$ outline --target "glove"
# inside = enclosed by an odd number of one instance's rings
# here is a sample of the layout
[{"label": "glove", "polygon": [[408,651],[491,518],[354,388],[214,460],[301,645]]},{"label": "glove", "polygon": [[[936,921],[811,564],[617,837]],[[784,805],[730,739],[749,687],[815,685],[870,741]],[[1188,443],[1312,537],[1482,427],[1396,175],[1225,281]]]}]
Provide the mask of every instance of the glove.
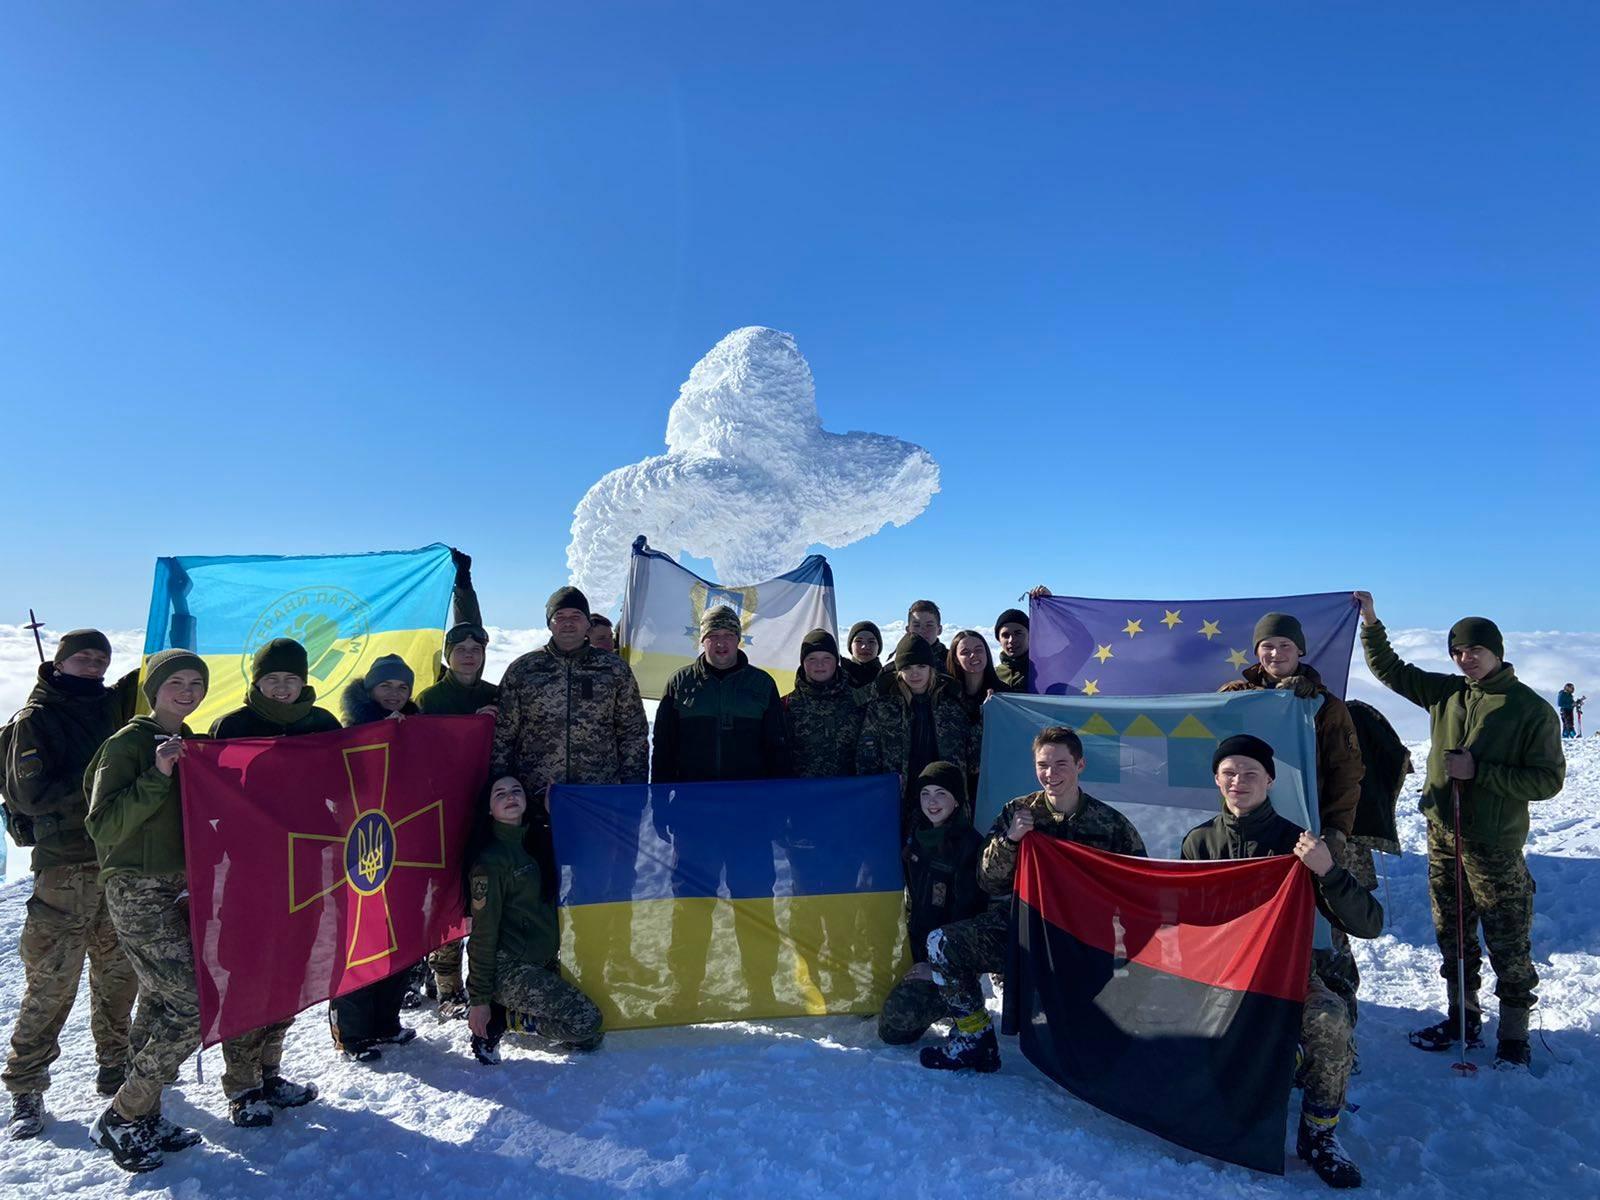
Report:
[{"label": "glove", "polygon": [[470,574],[472,560],[470,556],[454,548],[451,548],[451,556],[459,577]]}]

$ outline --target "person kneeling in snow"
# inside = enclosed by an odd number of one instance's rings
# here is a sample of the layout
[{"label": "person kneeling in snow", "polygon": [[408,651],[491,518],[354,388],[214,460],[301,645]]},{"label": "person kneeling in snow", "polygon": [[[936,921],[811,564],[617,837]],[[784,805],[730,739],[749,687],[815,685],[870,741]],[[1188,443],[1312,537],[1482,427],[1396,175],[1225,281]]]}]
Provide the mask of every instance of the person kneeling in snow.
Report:
[{"label": "person kneeling in snow", "polygon": [[1082,741],[1076,731],[1064,725],[1042,729],[1032,741],[1036,773],[1043,790],[1007,802],[994,823],[979,858],[978,881],[986,893],[1007,899],[972,918],[942,926],[927,937],[927,950],[933,978],[957,1027],[945,1046],[923,1048],[920,1063],[929,1069],[997,1071],[1000,1064],[997,1042],[979,985],[979,973],[1003,971],[1005,964],[1012,892],[1020,842],[1030,832],[1118,854],[1146,857],[1145,847],[1133,824],[1115,809],[1084,792],[1077,783],[1084,764]]},{"label": "person kneeling in snow", "polygon": [[983,839],[973,828],[967,803],[964,772],[954,764],[942,761],[930,764],[920,774],[920,812],[901,852],[906,876],[907,927],[914,964],[885,1000],[879,1016],[878,1033],[883,1042],[900,1046],[917,1042],[934,1022],[950,1015],[927,961],[926,945],[930,934],[944,925],[977,916],[989,906],[989,898],[978,885],[977,866]]},{"label": "person kneeling in snow", "polygon": [[475,856],[469,878],[473,929],[467,945],[469,1014],[473,1054],[486,1066],[499,1062],[498,1042],[508,1028],[582,1051],[597,1049],[603,1039],[601,1012],[587,996],[560,976],[556,960],[560,939],[555,900],[556,875],[551,854],[542,861],[527,849],[530,836],[548,846],[547,830],[529,827],[527,794],[518,779],[505,775],[492,783],[489,795],[490,823],[486,846]]},{"label": "person kneeling in snow", "polygon": [[[1384,916],[1378,901],[1345,868],[1336,864],[1326,841],[1278,815],[1267,796],[1276,771],[1272,746],[1249,734],[1223,739],[1212,757],[1213,771],[1226,811],[1188,833],[1180,857],[1189,861],[1247,859],[1294,853],[1314,875],[1317,908],[1335,929],[1353,937],[1372,938],[1381,933]],[[1317,950],[1313,957],[1301,1028],[1303,1099],[1296,1151],[1327,1184],[1338,1189],[1361,1186],[1361,1171],[1346,1155],[1334,1132],[1344,1103],[1353,1059],[1350,1015],[1344,1002],[1326,980],[1341,978],[1337,958],[1342,952]]]}]

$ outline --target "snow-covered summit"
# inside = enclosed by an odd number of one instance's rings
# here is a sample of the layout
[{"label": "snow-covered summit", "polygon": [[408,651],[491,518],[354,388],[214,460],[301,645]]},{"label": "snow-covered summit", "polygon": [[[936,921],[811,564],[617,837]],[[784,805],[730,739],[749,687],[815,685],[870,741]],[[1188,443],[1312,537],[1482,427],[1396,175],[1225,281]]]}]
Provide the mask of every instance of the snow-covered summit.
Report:
[{"label": "snow-covered summit", "polygon": [[589,490],[576,508],[567,558],[571,577],[597,608],[610,608],[621,596],[631,543],[641,533],[661,552],[710,559],[723,583],[755,583],[797,567],[811,545],[840,547],[874,534],[886,524],[904,525],[920,514],[939,487],[939,468],[927,450],[896,438],[872,433],[831,433],[822,428],[811,371],[789,333],[752,325],[729,333],[695,365],[668,414],[667,452],[607,473]]}]

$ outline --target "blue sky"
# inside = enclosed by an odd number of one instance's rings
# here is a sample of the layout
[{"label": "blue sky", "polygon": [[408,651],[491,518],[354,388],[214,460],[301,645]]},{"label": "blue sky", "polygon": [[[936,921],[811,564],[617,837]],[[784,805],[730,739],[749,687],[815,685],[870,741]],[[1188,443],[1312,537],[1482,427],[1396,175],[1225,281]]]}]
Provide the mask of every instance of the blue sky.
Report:
[{"label": "blue sky", "polygon": [[157,554],[350,551],[447,541],[471,551],[490,623],[535,625],[564,567],[572,506],[603,472],[662,450],[667,409],[693,362],[731,328],[759,323],[792,331],[813,369],[824,424],[918,440],[941,461],[944,489],[918,521],[832,553],[843,615],[897,616],[913,594],[935,596],[953,617],[990,617],[1034,581],[1076,594],[1186,598],[1370,587],[1390,622],[1438,626],[1478,610],[1513,628],[1595,629],[1596,379],[1600,374],[1600,10],[1586,5],[1256,5],[37,5],[9,7],[0,44],[0,401],[4,411],[9,563],[0,578],[0,622],[33,605],[55,626],[140,624]]}]

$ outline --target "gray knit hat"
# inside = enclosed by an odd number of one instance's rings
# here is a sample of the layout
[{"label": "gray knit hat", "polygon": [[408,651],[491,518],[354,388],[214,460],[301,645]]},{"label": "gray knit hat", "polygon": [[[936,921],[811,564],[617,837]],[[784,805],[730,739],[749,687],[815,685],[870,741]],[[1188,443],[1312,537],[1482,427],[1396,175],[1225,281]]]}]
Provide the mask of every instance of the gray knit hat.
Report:
[{"label": "gray knit hat", "polygon": [[369,693],[380,683],[388,681],[402,681],[409,687],[414,686],[414,672],[399,654],[388,654],[377,659],[369,667],[363,679],[363,685]]}]

